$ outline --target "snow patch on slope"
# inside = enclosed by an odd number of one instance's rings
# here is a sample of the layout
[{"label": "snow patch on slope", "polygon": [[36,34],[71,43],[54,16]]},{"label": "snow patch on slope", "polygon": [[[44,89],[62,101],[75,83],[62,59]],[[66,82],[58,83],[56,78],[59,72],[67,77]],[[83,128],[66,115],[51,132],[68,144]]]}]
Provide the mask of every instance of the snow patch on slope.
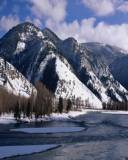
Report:
[{"label": "snow patch on slope", "polygon": [[43,39],[44,37],[43,32],[39,31],[37,32],[37,36]]},{"label": "snow patch on slope", "polygon": [[55,95],[59,97],[60,96],[62,96],[64,98],[71,98],[75,97],[76,98],[81,98],[79,99],[86,101],[87,99],[89,103],[92,107],[101,108],[102,108],[102,104],[100,100],[85,86],[82,82],[80,82],[78,78],[69,70],[65,64],[61,62],[59,58],[57,56],[56,63],[56,71],[59,77],[59,79]]},{"label": "snow patch on slope", "polygon": [[5,61],[3,60],[5,59],[0,58],[0,86],[4,87],[5,88],[9,91],[17,95],[26,96],[24,97],[29,97],[32,93],[33,91],[33,94],[36,94],[36,90],[34,86],[29,82],[28,82],[24,76],[15,69],[12,65]]},{"label": "snow patch on slope", "polygon": [[15,54],[19,54],[19,53],[24,51],[25,49],[26,44],[23,42],[20,41],[17,43],[17,47],[14,53]]},{"label": "snow patch on slope", "polygon": [[99,93],[100,93],[101,98],[103,102],[107,102],[111,99],[107,96],[106,91],[106,89],[102,84],[100,81],[93,72],[90,71],[89,74],[91,77],[91,79],[87,82],[90,83],[93,87],[93,88],[97,90],[98,92]]},{"label": "snow patch on slope", "polygon": [[51,53],[52,54],[48,54],[40,64],[38,69],[36,79],[34,80],[37,80],[41,78],[42,76],[43,78],[43,74],[41,73],[43,73],[46,66],[49,60],[55,57],[55,54]]},{"label": "snow patch on slope", "polygon": [[29,24],[25,26],[28,28],[24,29],[24,31],[20,33],[19,34],[20,40],[25,41],[23,42],[30,40],[33,35],[34,35],[42,39],[44,39],[44,37],[43,32],[42,32],[38,29],[32,25]]}]

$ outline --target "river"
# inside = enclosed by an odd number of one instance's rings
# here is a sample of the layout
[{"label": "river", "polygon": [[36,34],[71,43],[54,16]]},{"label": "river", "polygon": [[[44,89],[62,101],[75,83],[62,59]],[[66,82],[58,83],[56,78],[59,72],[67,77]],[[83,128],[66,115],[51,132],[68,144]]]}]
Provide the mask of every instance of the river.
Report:
[{"label": "river", "polygon": [[[6,158],[6,160],[128,160],[128,114],[114,114],[110,113],[92,112],[88,112],[87,114],[79,116],[75,118],[71,121],[58,121],[31,123],[24,123],[4,125],[0,125],[0,146],[13,145],[17,145],[50,144],[57,144],[61,145],[58,148],[44,152],[39,153],[35,154],[21,156],[17,156],[10,158]],[[61,126],[72,127],[83,127],[86,129],[80,132],[68,133],[63,133],[41,134],[30,134],[18,132],[19,133],[12,132],[9,130],[13,128],[32,127],[63,127]]]}]

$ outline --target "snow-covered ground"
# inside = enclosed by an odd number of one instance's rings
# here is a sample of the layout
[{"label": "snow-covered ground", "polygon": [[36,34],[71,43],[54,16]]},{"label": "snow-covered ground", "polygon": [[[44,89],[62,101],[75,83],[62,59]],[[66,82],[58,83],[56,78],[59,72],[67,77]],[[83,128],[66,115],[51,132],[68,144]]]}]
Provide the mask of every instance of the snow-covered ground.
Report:
[{"label": "snow-covered ground", "polygon": [[80,127],[44,127],[42,128],[25,128],[11,129],[11,131],[19,132],[30,133],[63,133],[76,132],[84,130],[86,128]]},{"label": "snow-covered ground", "polygon": [[[65,121],[72,119],[70,118],[76,117],[80,115],[86,114],[88,112],[85,110],[81,111],[71,111],[68,113],[61,113],[63,114],[57,113],[53,113],[49,116],[41,116],[43,117],[36,120],[34,117],[34,115],[32,119],[26,118],[21,118],[21,121],[26,122],[32,122],[39,121],[37,122],[44,121],[49,121],[56,120],[63,121],[67,120]],[[14,116],[11,112],[11,114],[2,114],[0,117],[0,124],[5,124],[16,123],[15,118],[14,120]]]},{"label": "snow-covered ground", "polygon": [[116,114],[128,114],[128,111],[116,111],[106,110],[102,110],[101,113]]},{"label": "snow-covered ground", "polygon": [[5,124],[16,123],[15,118],[14,120],[14,116],[11,112],[10,114],[4,114],[0,115],[0,124]]},{"label": "snow-covered ground", "polygon": [[58,147],[59,145],[50,144],[48,145],[33,145],[17,146],[0,146],[0,159],[14,156],[24,155],[28,154],[37,153],[49,150],[50,149],[52,149]]}]

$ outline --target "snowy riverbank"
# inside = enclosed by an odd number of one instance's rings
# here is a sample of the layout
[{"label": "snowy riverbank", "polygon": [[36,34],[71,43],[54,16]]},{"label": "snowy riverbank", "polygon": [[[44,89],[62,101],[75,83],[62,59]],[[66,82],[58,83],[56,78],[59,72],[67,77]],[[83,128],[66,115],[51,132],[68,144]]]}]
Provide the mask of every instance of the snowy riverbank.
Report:
[{"label": "snowy riverbank", "polygon": [[[128,114],[128,112],[126,111],[119,111],[103,110],[99,110],[89,109],[85,109],[87,110],[75,111],[71,111],[68,113],[61,113],[63,114],[57,113],[52,113],[51,115],[47,116],[42,116],[42,118],[35,119],[34,115],[33,118],[29,119],[30,118],[22,118],[21,116],[21,122],[32,122],[39,121],[37,122],[46,121],[54,121],[52,120],[59,121],[70,121],[79,116],[90,113],[95,113],[99,112],[97,113],[108,114],[115,114],[119,115],[117,114],[121,115]],[[17,121],[15,119],[13,114],[2,114],[0,117],[0,124],[4,124],[17,123]]]},{"label": "snowy riverbank", "polygon": [[[39,121],[37,122],[46,121],[58,120],[60,121],[71,120],[71,118],[78,117],[76,116],[82,115],[87,113],[87,110],[84,110],[80,111],[71,111],[68,113],[61,113],[63,114],[57,113],[52,113],[52,114],[48,116],[46,115],[47,116],[42,116],[42,118],[35,119],[34,115],[33,118],[29,119],[30,118],[22,118],[21,116],[21,122],[32,122]],[[4,124],[17,123],[17,121],[15,119],[13,114],[12,113],[10,114],[2,114],[0,117],[0,124]]]}]

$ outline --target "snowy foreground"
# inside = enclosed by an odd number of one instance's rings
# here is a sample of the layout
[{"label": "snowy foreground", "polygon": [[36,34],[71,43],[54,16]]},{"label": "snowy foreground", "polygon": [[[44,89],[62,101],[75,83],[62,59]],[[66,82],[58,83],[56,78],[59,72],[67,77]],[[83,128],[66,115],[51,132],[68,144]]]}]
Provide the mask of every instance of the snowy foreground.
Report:
[{"label": "snowy foreground", "polygon": [[8,157],[23,155],[35,153],[37,153],[49,150],[50,149],[52,149],[58,147],[58,145],[51,144],[49,145],[34,145],[18,146],[0,146],[0,159]]},{"label": "snowy foreground", "polygon": [[[59,121],[63,121],[72,120],[76,117],[80,116],[81,115],[87,114],[91,112],[93,113],[93,112],[97,113],[98,111],[98,113],[109,114],[118,114],[116,115],[128,114],[128,111],[116,111],[102,110],[86,109],[87,110],[77,111],[71,111],[68,113],[63,113],[61,114],[57,113],[53,113],[49,116],[42,116],[42,118],[39,118],[37,121],[34,117],[34,115],[32,119],[25,118],[21,118],[21,121],[24,122],[32,122],[39,121],[37,122],[44,121],[52,121],[54,120]],[[14,115],[12,114],[4,114],[0,116],[0,124],[6,124],[17,123],[14,118]]]}]

